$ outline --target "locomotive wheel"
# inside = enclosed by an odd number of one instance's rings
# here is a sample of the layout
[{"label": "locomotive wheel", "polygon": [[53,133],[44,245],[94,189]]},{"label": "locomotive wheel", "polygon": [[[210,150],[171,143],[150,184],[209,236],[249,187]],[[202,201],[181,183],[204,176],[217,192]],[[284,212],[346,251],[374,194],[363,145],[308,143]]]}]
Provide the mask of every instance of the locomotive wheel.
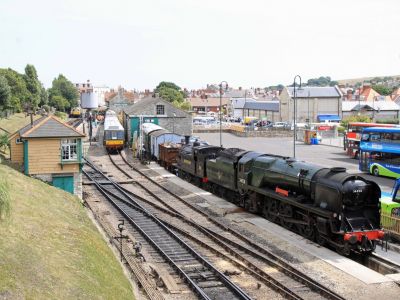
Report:
[{"label": "locomotive wheel", "polygon": [[314,236],[314,231],[313,227],[309,225],[299,224],[298,223],[297,227],[300,234],[301,235],[306,238],[312,240]]},{"label": "locomotive wheel", "polygon": [[326,243],[326,239],[317,231],[319,230],[316,230],[315,237],[316,242],[321,246],[324,246]]},{"label": "locomotive wheel", "polygon": [[291,229],[293,225],[291,222],[285,221],[285,217],[288,218],[292,218],[293,216],[293,210],[291,206],[286,204],[280,203],[279,206],[279,214],[283,216],[280,218],[280,222],[282,226],[288,229]]},{"label": "locomotive wheel", "polygon": [[274,200],[270,200],[268,203],[268,206],[266,211],[266,215],[267,219],[268,219],[273,222],[277,222],[278,218],[278,202]]}]

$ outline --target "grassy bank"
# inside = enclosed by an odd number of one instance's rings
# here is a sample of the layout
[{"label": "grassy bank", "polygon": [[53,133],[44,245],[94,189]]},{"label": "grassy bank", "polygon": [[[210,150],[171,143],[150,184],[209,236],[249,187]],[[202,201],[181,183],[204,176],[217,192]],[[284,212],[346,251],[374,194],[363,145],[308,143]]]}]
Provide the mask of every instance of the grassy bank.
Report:
[{"label": "grassy bank", "polygon": [[0,178],[6,178],[10,196],[10,202],[11,210],[8,218],[0,222],[0,297],[10,298],[47,299],[133,299],[131,287],[114,255],[87,216],[78,199],[73,196],[39,181],[27,177],[0,163]]},{"label": "grassy bank", "polygon": [[[0,133],[4,133],[6,131],[9,133],[13,133],[24,126],[30,123],[30,116],[25,116],[25,114],[23,113],[17,113],[7,118],[1,118],[0,121]],[[40,118],[40,115],[34,115],[33,118],[34,120]]]}]

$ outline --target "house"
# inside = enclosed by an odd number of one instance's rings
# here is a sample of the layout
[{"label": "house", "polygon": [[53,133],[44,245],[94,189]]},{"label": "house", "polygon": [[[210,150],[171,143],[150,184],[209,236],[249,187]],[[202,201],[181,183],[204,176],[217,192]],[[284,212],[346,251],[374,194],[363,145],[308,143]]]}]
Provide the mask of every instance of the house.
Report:
[{"label": "house", "polygon": [[133,93],[131,92],[126,92],[123,88],[119,88],[117,93],[114,94],[108,101],[108,107],[112,110],[118,113],[122,112],[124,108],[134,103],[135,101],[135,97]]},{"label": "house", "polygon": [[189,101],[191,105],[194,112],[196,113],[215,112],[219,112],[220,107],[220,103],[222,106],[222,112],[226,109],[229,102],[229,99],[224,97],[221,98],[221,102],[219,97],[208,97],[204,96],[200,98],[189,98]]},{"label": "house", "polygon": [[82,197],[82,178],[81,174],[82,160],[82,139],[86,136],[54,116],[49,116],[44,116],[38,119],[9,136],[11,161],[21,166],[25,174],[40,179],[66,191]]},{"label": "house", "polygon": [[[340,116],[342,111],[342,94],[339,88],[337,86],[333,87],[296,87],[296,113],[298,122],[318,122],[318,115],[333,115]],[[280,95],[280,121],[292,122],[293,118],[293,113],[294,107],[293,103],[294,95],[294,87],[284,87]]]},{"label": "house", "polygon": [[342,106],[342,118],[344,119],[347,117],[358,115],[362,115],[369,116],[373,121],[382,120],[392,120],[399,119],[400,113],[400,106],[392,101],[375,101],[371,102],[363,101],[343,101]]},{"label": "house", "polygon": [[134,141],[134,137],[140,136],[140,123],[150,122],[156,124],[173,133],[184,135],[192,135],[192,118],[191,114],[174,106],[169,102],[159,97],[148,97],[142,99],[138,102],[124,107],[123,120],[124,126],[127,130],[127,137],[131,145]]},{"label": "house", "polygon": [[262,120],[266,120],[276,122],[280,120],[279,107],[279,101],[246,101],[243,105],[243,109],[235,109],[237,110],[241,110],[240,118],[243,120],[246,116],[256,117],[258,119]]}]

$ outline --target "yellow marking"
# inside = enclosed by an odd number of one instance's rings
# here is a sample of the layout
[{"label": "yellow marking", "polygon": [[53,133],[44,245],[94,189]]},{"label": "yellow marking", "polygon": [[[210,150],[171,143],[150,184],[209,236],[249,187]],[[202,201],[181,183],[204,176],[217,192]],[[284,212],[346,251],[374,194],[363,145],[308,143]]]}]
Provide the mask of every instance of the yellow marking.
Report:
[{"label": "yellow marking", "polygon": [[186,159],[185,158],[183,162],[186,164],[190,165],[191,163],[191,161]]},{"label": "yellow marking", "polygon": [[123,145],[123,140],[107,140],[106,143],[106,145]]}]

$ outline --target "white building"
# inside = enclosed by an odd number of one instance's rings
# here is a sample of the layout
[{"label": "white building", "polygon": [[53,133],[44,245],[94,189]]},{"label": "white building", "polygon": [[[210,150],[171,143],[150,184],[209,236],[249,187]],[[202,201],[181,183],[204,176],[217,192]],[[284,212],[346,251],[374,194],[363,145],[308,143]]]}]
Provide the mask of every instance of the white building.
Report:
[{"label": "white building", "polygon": [[105,102],[105,93],[110,92],[110,88],[104,85],[100,85],[102,86],[93,86],[93,93],[97,96],[98,100],[98,105],[101,107],[106,105]]}]

